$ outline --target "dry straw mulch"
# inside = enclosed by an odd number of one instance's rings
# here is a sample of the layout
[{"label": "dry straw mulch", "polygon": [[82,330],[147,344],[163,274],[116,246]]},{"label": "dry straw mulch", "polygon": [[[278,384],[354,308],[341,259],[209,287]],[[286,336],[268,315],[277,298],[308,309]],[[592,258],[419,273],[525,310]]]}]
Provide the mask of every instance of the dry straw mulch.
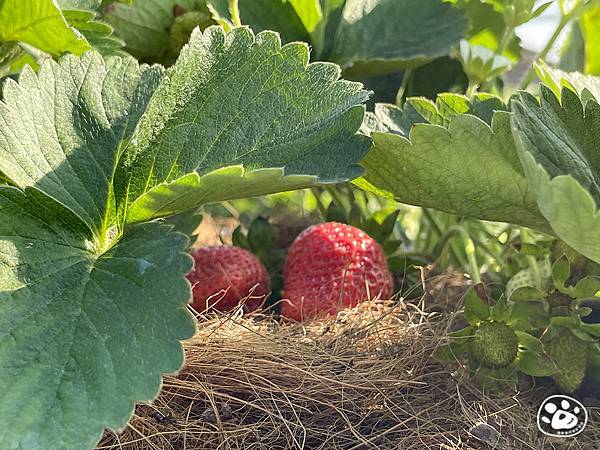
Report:
[{"label": "dry straw mulch", "polygon": [[121,434],[107,432],[98,448],[105,449],[386,449],[501,449],[571,449],[598,450],[600,446],[600,410],[591,408],[592,421],[577,439],[553,441],[537,432],[534,415],[542,399],[552,393],[547,386],[529,386],[519,393],[485,393],[471,380],[462,364],[441,365],[432,356],[450,322],[451,315],[432,317],[422,311],[422,305],[373,301],[339,314],[337,318],[317,320],[307,324],[283,325],[267,317],[215,316],[203,318],[197,336],[186,344],[186,366],[178,376],[166,376],[161,394],[151,405],[139,405],[131,422]]}]

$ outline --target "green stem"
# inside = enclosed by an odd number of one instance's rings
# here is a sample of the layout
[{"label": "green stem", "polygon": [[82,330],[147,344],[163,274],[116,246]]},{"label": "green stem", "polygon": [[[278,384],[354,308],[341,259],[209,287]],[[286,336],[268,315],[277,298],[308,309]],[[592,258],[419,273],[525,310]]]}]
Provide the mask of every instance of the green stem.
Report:
[{"label": "green stem", "polygon": [[[439,258],[444,247],[448,243],[451,254],[461,267],[465,267],[467,263],[459,251],[455,242],[449,238],[455,235],[456,231],[451,229],[444,232],[441,226],[429,209],[423,208],[423,215],[430,224],[433,231],[438,235],[440,240],[444,242],[443,247],[436,246],[439,250],[439,255],[433,255],[437,258]],[[427,250],[429,247],[429,242],[427,242]]]},{"label": "green stem", "polygon": [[413,72],[413,68],[410,68],[405,70],[401,84],[396,96],[396,105],[398,106],[402,106],[403,101],[406,91],[409,82],[412,77]]},{"label": "green stem", "polygon": [[230,11],[231,15],[232,22],[235,27],[239,27],[242,25],[241,22],[239,9],[238,0],[229,0]]},{"label": "green stem", "polygon": [[[330,194],[334,202],[340,207],[348,211],[350,209],[349,208],[346,202],[345,203],[337,190],[335,186],[325,186],[325,190]],[[350,207],[352,206],[351,204]]]},{"label": "green stem", "polygon": [[[542,51],[536,56],[536,60],[544,60],[547,56],[550,51],[553,47],[563,30],[568,24],[574,16],[578,15],[579,11],[577,8],[570,13],[566,15],[562,16],[561,20],[550,39]],[[535,71],[534,67],[531,67],[524,78],[521,84],[521,89],[525,90],[533,80],[535,76]]]},{"label": "green stem", "polygon": [[497,49],[496,54],[501,55],[504,53],[508,46],[513,36],[514,31],[514,27],[507,26],[504,31],[501,40]]},{"label": "green stem", "polygon": [[481,283],[480,269],[476,258],[475,251],[475,247],[473,242],[466,231],[463,227],[458,227],[459,231],[467,257],[469,266],[469,270],[472,281],[476,285]]},{"label": "green stem", "polygon": [[478,83],[473,80],[469,80],[468,89],[467,87],[466,96],[469,97],[469,98],[474,96],[477,91],[479,87],[479,83]]},{"label": "green stem", "polygon": [[324,220],[326,220],[327,216],[327,207],[324,205],[320,196],[320,193],[317,188],[313,187],[311,188],[310,189],[311,193],[313,194],[316,200],[317,204],[317,208],[323,219]]}]

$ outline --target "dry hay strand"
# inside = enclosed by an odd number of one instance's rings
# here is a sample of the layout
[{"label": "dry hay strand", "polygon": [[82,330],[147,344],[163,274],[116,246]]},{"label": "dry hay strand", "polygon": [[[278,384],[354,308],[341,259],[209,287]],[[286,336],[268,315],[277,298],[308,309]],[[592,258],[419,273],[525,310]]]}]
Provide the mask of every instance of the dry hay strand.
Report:
[{"label": "dry hay strand", "polygon": [[596,418],[577,439],[553,441],[537,432],[535,417],[537,407],[549,392],[548,388],[534,387],[523,393],[487,394],[469,381],[468,372],[463,365],[441,365],[432,357],[449,323],[429,317],[413,304],[372,301],[341,313],[335,318],[321,319],[305,324],[281,324],[268,317],[219,316],[206,318],[194,339],[186,343],[186,365],[179,375],[165,377],[161,395],[150,405],[138,405],[134,418],[122,433],[106,432],[99,449],[348,449],[502,449],[572,449],[597,450],[600,439],[599,411],[589,411]]}]

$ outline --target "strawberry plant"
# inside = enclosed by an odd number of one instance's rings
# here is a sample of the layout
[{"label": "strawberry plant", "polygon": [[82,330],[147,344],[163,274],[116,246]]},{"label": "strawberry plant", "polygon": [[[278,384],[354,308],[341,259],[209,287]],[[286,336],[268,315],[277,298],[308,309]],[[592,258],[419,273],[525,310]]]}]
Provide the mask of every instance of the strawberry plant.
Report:
[{"label": "strawberry plant", "polygon": [[298,43],[281,46],[279,38],[272,32],[254,33],[242,27],[227,34],[217,27],[196,32],[168,73],[161,67],[140,65],[130,57],[103,58],[93,51],[78,59],[70,56],[43,62],[37,74],[27,67],[17,81],[6,81],[0,106],[0,171],[4,181],[0,190],[0,384],[5,395],[0,405],[0,448],[91,448],[105,427],[121,429],[132,413],[134,400],[151,400],[159,390],[161,373],[177,371],[184,359],[179,341],[194,334],[195,325],[185,306],[192,294],[185,277],[192,267],[192,259],[185,253],[187,238],[159,220],[206,203],[347,180],[362,174],[357,163],[369,148],[369,139],[356,133],[363,119],[363,103],[369,95],[358,84],[339,80],[339,69],[331,64],[308,64],[308,46]]}]

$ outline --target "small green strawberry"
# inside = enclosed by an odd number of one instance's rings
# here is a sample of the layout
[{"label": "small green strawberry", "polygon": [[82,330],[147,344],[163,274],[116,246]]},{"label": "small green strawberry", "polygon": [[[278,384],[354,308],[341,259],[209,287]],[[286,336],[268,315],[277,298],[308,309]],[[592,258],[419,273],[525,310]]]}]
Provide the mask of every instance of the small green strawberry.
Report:
[{"label": "small green strawberry", "polygon": [[585,376],[587,364],[587,344],[568,331],[565,331],[555,338],[551,340],[544,345],[544,349],[546,353],[560,371],[553,377],[556,384],[565,392],[571,393],[577,389],[581,384]]},{"label": "small green strawberry", "polygon": [[502,322],[495,322],[483,321],[476,329],[474,333],[471,347],[474,358],[485,367],[492,368],[500,368],[509,366],[514,360],[517,354],[518,346],[517,337],[515,333],[509,326]]}]

